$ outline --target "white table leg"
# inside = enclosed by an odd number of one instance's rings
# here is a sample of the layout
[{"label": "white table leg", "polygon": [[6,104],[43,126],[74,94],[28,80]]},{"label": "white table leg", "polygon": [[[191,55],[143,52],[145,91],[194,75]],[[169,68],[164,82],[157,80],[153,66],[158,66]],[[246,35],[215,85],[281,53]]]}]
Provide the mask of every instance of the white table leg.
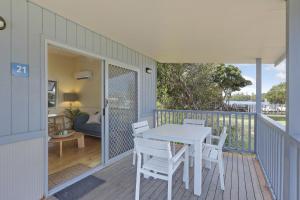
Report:
[{"label": "white table leg", "polygon": [[[205,168],[210,169],[211,169],[211,161],[206,160],[205,163]],[[206,139],[206,143],[211,144],[212,142],[211,133]]]},{"label": "white table leg", "polygon": [[194,194],[200,196],[202,191],[202,142],[196,142],[194,146],[195,150],[194,155]]}]

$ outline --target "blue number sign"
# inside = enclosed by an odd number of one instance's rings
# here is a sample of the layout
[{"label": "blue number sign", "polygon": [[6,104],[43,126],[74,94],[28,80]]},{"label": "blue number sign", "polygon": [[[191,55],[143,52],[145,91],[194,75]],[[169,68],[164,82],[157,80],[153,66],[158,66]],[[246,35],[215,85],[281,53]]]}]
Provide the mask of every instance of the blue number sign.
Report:
[{"label": "blue number sign", "polygon": [[29,77],[29,66],[28,64],[12,63],[11,62],[12,74],[13,76],[22,77]]}]

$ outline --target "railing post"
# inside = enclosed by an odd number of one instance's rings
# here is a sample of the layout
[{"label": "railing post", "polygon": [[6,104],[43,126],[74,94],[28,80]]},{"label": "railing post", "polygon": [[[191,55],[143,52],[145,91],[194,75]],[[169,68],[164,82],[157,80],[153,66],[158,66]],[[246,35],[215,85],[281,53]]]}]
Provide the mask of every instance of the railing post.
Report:
[{"label": "railing post", "polygon": [[[257,118],[260,117],[261,111],[261,102],[262,84],[262,60],[261,58],[257,58],[256,61],[256,112],[255,119],[257,123]],[[259,134],[259,130],[256,122],[255,125],[254,141],[255,143],[254,146],[254,150],[256,154],[257,152],[256,153],[257,146],[257,142],[258,144],[257,137],[258,139],[257,134]]]},{"label": "railing post", "polygon": [[153,128],[157,127],[156,126],[156,110],[154,108],[153,113]]}]

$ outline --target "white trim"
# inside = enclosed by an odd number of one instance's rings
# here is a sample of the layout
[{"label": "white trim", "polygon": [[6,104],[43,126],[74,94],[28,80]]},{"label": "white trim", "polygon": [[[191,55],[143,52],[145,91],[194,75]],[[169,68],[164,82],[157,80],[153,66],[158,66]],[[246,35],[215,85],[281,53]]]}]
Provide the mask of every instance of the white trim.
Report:
[{"label": "white trim", "polygon": [[276,67],[283,62],[286,58],[286,53],[283,54],[275,61],[274,66]]},{"label": "white trim", "polygon": [[[69,186],[98,171],[102,169],[103,169],[105,161],[106,160],[102,159],[99,165],[92,169],[84,173],[79,176],[65,182],[64,183],[57,186],[50,190],[49,191],[48,184],[48,117],[46,116],[42,116],[45,117],[45,122],[44,145],[44,181],[44,186],[45,196],[47,197]],[[44,91],[42,91],[42,95],[44,93],[45,100],[44,109],[45,114],[49,113],[48,112],[48,106],[46,106],[48,103],[47,95],[48,95],[47,91],[48,91],[47,87],[48,83],[48,45],[50,44],[68,50],[73,51],[86,56],[94,57],[95,59],[99,59],[100,63],[107,58],[76,48],[65,44],[63,44],[55,41],[48,38],[43,35],[42,34],[41,44],[45,46],[43,47],[42,45],[42,51],[44,48],[44,68],[45,72],[44,76],[45,80],[44,82],[45,86]],[[104,146],[104,141],[105,140],[101,139],[101,146]],[[102,152],[101,150],[101,156],[103,159],[104,154],[103,150]],[[100,71],[103,67],[101,64],[100,67]],[[102,136],[104,135],[103,130],[101,134]],[[103,105],[103,103],[101,103],[101,108]],[[102,85],[104,81],[105,80],[102,80]],[[102,88],[101,91],[103,90]]]},{"label": "white trim", "polygon": [[107,105],[108,97],[108,63],[109,62],[105,61],[104,76],[104,101],[106,105],[105,108],[105,114],[104,119],[105,117],[104,125],[104,129],[105,137],[104,135],[105,145],[105,153],[104,155],[105,163],[108,162],[109,158],[109,122],[108,103]]}]

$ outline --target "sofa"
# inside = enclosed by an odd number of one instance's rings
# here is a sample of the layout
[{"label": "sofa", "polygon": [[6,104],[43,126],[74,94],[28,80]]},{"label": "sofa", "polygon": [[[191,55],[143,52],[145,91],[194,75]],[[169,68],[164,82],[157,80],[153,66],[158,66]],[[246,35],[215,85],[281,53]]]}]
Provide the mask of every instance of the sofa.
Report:
[{"label": "sofa", "polygon": [[85,123],[87,122],[89,118],[89,114],[83,113],[80,114],[74,118],[74,128],[75,130],[84,134],[96,137],[101,137],[101,121],[98,123]]}]

